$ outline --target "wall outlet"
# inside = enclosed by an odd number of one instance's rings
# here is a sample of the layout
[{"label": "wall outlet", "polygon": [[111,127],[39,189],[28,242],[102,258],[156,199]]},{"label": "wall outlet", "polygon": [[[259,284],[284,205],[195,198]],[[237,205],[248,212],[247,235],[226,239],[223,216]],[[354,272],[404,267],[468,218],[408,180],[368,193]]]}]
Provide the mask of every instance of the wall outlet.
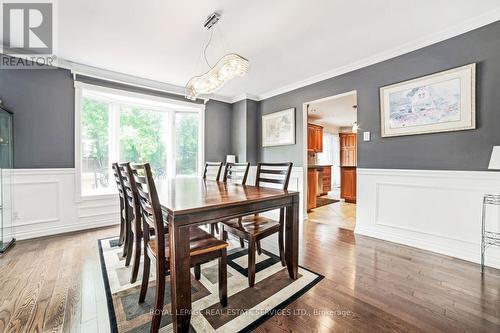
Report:
[{"label": "wall outlet", "polygon": [[363,132],[363,141],[370,141],[370,132],[366,131],[368,132]]}]

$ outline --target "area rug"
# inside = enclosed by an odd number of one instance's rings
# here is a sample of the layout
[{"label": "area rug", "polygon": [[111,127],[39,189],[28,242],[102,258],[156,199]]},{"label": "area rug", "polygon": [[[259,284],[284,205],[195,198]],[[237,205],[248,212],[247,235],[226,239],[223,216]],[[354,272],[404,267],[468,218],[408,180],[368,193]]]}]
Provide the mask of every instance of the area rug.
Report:
[{"label": "area rug", "polygon": [[327,205],[341,201],[339,200],[332,199],[325,197],[317,197],[316,200],[316,208]]},{"label": "area rug", "polygon": [[[283,309],[291,302],[301,296],[322,279],[323,276],[299,266],[299,278],[295,280],[290,279],[286,268],[281,265],[279,257],[270,252],[263,250],[261,255],[256,255],[256,282],[253,288],[248,288],[247,269],[247,250],[240,247],[235,242],[231,242],[228,252],[228,305],[225,309],[220,306],[218,295],[218,279],[217,260],[202,265],[200,281],[196,281],[192,270],[192,311],[190,332],[249,332],[274,315],[284,315]],[[124,260],[120,255],[123,249],[118,246],[118,237],[98,240],[103,276],[108,304],[111,332],[116,333],[138,333],[149,332],[151,316],[150,312],[153,307],[155,290],[154,266],[152,266],[148,292],[145,303],[138,305],[142,267],[142,262],[137,283],[129,284],[131,267],[124,267]],[[168,275],[166,279],[165,303],[160,332],[172,332],[172,320],[168,313],[170,308],[170,280]]]}]

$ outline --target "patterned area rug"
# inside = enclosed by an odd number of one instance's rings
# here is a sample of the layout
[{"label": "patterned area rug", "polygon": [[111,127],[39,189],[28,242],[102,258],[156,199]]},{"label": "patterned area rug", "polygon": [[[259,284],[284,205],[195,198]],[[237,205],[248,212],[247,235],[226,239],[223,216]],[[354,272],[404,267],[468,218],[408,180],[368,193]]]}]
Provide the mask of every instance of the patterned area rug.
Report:
[{"label": "patterned area rug", "polygon": [[[191,332],[249,332],[274,315],[279,314],[281,309],[303,294],[322,279],[320,275],[299,266],[299,278],[295,281],[289,278],[286,268],[281,265],[279,257],[267,251],[263,250],[261,255],[256,255],[256,282],[253,288],[248,288],[247,271],[247,250],[232,242],[228,252],[228,305],[225,309],[220,306],[218,295],[218,277],[217,260],[202,265],[200,281],[196,281],[192,272],[192,301]],[[124,259],[120,256],[122,248],[118,247],[118,238],[99,239],[99,247],[110,320],[111,332],[116,333],[132,332],[137,333],[149,332],[151,315],[149,310],[153,309],[155,289],[154,265],[151,269],[151,276],[146,301],[142,304],[138,304],[142,267],[137,282],[133,284],[129,283],[131,267],[124,267]],[[160,332],[172,332],[172,324],[170,314],[170,293],[169,276],[166,280],[165,303]]]}]

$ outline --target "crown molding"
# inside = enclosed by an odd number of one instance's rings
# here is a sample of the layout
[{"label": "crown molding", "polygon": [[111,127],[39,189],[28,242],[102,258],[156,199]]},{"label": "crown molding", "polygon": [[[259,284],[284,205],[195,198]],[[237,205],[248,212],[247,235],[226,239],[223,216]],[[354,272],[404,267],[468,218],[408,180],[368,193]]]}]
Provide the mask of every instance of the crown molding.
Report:
[{"label": "crown molding", "polygon": [[437,43],[457,36],[500,20],[500,6],[498,8],[482,15],[477,16],[453,26],[432,34],[427,35],[421,38],[386,51],[374,55],[341,67],[336,68],[326,72],[289,84],[277,89],[258,95],[259,100],[263,100],[301,88],[324,80],[328,79],[390,59]]},{"label": "crown molding", "polygon": [[95,78],[140,87],[183,96],[185,92],[183,87],[177,85],[144,78],[119,72],[104,69],[92,66],[82,64],[63,59],[59,59],[58,62],[59,67],[69,69],[73,74],[92,77]]}]

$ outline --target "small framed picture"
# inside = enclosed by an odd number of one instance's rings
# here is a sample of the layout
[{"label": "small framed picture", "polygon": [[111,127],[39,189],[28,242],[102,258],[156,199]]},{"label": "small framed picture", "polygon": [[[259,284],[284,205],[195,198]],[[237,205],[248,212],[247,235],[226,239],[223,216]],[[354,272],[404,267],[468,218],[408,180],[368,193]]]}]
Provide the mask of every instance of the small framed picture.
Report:
[{"label": "small framed picture", "polygon": [[287,145],[295,144],[295,108],[291,108],[285,110],[268,114],[262,116],[262,146],[265,147]]},{"label": "small framed picture", "polygon": [[409,135],[474,129],[476,127],[475,118],[475,63],[468,65],[380,88],[381,118],[381,131],[382,137]]}]

